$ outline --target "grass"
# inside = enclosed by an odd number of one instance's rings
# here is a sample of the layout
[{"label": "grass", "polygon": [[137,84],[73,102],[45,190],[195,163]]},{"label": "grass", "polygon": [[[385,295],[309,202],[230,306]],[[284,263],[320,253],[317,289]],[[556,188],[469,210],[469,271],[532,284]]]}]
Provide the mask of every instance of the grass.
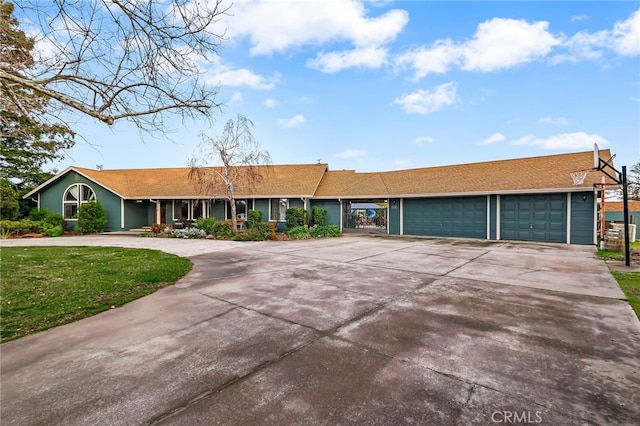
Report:
[{"label": "grass", "polygon": [[[617,252],[605,250],[598,250],[600,257],[606,260],[615,260],[624,261],[625,257],[623,252]],[[636,241],[630,244],[630,250],[640,250],[640,240],[636,240]]]},{"label": "grass", "polygon": [[[640,273],[636,272],[622,272],[612,271],[612,275],[614,276],[632,308],[640,320]],[[624,253],[620,252],[615,252],[604,250],[598,250],[599,256],[605,260],[613,260],[624,261],[625,259]],[[630,244],[630,250],[640,250],[640,241],[636,241]]]},{"label": "grass", "polygon": [[27,335],[79,320],[127,303],[173,283],[186,274],[193,266],[188,259],[153,250],[104,247],[3,247],[1,251],[1,262],[0,303],[1,311],[0,322],[2,342],[13,340]]},{"label": "grass", "polygon": [[612,274],[616,279],[626,296],[629,303],[640,320],[640,273],[636,272],[619,272],[613,271]]}]

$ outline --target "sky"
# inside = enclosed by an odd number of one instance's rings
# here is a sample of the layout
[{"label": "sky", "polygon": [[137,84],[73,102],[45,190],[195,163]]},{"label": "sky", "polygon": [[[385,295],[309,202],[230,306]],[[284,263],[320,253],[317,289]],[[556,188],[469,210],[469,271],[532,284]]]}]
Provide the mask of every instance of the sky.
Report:
[{"label": "sky", "polygon": [[213,128],[199,122],[176,122],[165,139],[141,135],[130,123],[116,123],[113,127],[82,117],[74,129],[82,136],[64,160],[49,165],[59,171],[71,166],[108,169],[186,167],[201,141],[200,133],[219,135],[226,121],[241,113],[254,122],[253,134],[262,149],[268,151],[274,164],[328,163],[330,170],[380,171],[468,163],[593,150],[594,143],[615,153],[615,166],[631,166],[640,160],[640,4],[636,1],[615,2],[455,1],[339,1],[235,0],[228,15],[218,23],[228,32],[215,63],[203,67],[208,83],[221,85],[218,100],[226,103],[216,115]]}]

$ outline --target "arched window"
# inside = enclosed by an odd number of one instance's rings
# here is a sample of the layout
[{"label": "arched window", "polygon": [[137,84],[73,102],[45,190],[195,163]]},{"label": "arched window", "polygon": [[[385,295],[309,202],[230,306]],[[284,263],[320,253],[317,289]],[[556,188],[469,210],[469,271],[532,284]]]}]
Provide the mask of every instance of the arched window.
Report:
[{"label": "arched window", "polygon": [[72,184],[65,192],[63,198],[63,205],[64,219],[71,220],[77,219],[78,211],[81,204],[96,200],[96,195],[92,188],[85,184]]}]

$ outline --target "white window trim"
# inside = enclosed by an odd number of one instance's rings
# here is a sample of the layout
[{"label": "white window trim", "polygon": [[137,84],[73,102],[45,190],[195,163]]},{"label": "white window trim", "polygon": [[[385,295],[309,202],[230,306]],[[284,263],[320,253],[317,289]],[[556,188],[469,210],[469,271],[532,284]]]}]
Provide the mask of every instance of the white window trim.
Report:
[{"label": "white window trim", "polygon": [[271,217],[272,209],[271,211],[271,206],[272,200],[277,200],[286,199],[286,209],[289,209],[290,202],[290,198],[280,197],[278,198],[270,198],[269,201],[269,222],[284,222],[287,220],[285,219],[280,220],[279,217],[275,219]]},{"label": "white window trim", "polygon": [[[229,217],[230,215],[230,201],[226,199],[225,206],[225,210],[224,214],[225,220],[232,220],[230,219],[226,219],[228,215]],[[248,220],[249,203],[250,199],[246,198],[240,198],[235,200],[236,204],[237,203],[241,201],[244,201],[247,209],[246,214]]]},{"label": "white window trim", "polygon": [[[91,201],[98,201],[97,193],[95,191],[91,186],[85,183],[74,183],[68,186],[63,193],[62,200],[62,214],[65,221],[77,221],[77,218],[69,218],[65,217],[65,207],[68,203],[70,205],[75,204],[79,210],[80,206]],[[78,193],[78,200],[75,202],[67,202],[65,199],[67,194],[71,187],[75,186],[81,187],[85,186],[90,189],[94,196],[94,199],[88,201],[82,200],[82,192],[79,188]]]}]

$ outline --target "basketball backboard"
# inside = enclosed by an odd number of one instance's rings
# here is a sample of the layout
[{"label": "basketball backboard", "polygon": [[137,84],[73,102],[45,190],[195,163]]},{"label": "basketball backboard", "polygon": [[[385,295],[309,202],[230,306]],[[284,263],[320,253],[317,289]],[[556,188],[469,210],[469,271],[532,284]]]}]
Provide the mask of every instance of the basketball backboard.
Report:
[{"label": "basketball backboard", "polygon": [[595,169],[599,169],[600,164],[599,149],[598,144],[596,143],[594,143],[594,167]]}]

